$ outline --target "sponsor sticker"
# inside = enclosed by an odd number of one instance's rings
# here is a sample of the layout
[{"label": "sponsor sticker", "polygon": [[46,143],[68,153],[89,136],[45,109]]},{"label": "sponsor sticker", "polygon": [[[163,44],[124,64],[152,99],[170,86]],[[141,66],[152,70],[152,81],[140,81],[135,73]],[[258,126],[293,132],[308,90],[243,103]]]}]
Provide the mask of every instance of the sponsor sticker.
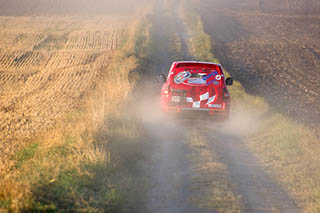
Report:
[{"label": "sponsor sticker", "polygon": [[220,104],[210,104],[207,106],[214,108],[222,108],[222,105]]},{"label": "sponsor sticker", "polygon": [[186,97],[186,102],[189,103],[193,103],[193,98],[191,97]]},{"label": "sponsor sticker", "polygon": [[217,81],[220,81],[222,77],[222,75],[219,75],[218,71],[214,70],[209,74],[207,75],[202,77],[202,79],[206,81],[206,85],[208,86],[212,84],[215,85],[219,85],[219,82]]},{"label": "sponsor sticker", "polygon": [[191,77],[191,73],[187,71],[184,71],[179,73],[174,77],[174,81],[176,84],[180,84]]},{"label": "sponsor sticker", "polygon": [[212,72],[209,74],[202,77],[204,79],[202,80],[206,80],[210,79],[210,78],[215,76],[219,74],[217,73],[219,72],[215,71],[213,72]]},{"label": "sponsor sticker", "polygon": [[200,103],[202,102],[198,101],[197,102],[193,102],[193,103],[192,107],[195,108],[200,108]]},{"label": "sponsor sticker", "polygon": [[213,84],[214,85],[219,85],[219,82],[218,81],[214,81]]},{"label": "sponsor sticker", "polygon": [[214,101],[216,97],[216,95],[215,95],[211,97],[210,97],[207,102],[207,106],[208,104],[210,106],[213,101],[214,103]]},{"label": "sponsor sticker", "polygon": [[206,81],[201,78],[189,78],[188,81],[188,83],[192,84],[196,84],[205,85],[206,83]]},{"label": "sponsor sticker", "polygon": [[200,96],[200,101],[207,100],[209,97],[209,92],[207,92],[201,95]]}]

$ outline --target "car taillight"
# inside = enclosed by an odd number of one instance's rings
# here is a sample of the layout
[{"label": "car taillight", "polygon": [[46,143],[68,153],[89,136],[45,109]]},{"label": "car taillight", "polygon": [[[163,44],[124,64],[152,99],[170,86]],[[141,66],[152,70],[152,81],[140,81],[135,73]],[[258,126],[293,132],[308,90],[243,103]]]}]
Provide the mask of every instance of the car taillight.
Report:
[{"label": "car taillight", "polygon": [[169,96],[169,92],[170,86],[169,85],[165,87],[164,92],[164,94],[167,98]]}]

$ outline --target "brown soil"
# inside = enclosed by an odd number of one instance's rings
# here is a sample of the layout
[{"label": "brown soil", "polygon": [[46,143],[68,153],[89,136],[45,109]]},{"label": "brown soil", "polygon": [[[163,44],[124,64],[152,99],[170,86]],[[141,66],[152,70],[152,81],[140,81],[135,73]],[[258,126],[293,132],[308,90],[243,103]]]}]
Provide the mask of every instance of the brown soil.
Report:
[{"label": "brown soil", "polygon": [[[215,55],[236,80],[240,81],[248,92],[265,98],[273,109],[283,112],[298,121],[313,125],[319,125],[320,109],[320,42],[319,38],[320,32],[320,15],[316,13],[310,15],[305,5],[316,7],[319,3],[315,1],[300,6],[289,0],[289,13],[277,9],[288,7],[284,1],[253,1],[235,1],[231,0],[225,1],[204,1],[200,2],[200,9],[204,23],[205,31],[210,34],[214,42],[213,47]],[[300,10],[300,14],[293,14],[294,8],[295,6]]]}]

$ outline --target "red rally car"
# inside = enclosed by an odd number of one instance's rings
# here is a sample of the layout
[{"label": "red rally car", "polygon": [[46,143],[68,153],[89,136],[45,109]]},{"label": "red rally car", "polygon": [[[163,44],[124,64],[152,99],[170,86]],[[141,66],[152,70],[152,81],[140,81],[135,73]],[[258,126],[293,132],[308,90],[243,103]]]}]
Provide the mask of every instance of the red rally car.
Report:
[{"label": "red rally car", "polygon": [[164,83],[161,92],[161,107],[164,112],[175,112],[182,115],[185,111],[187,115],[191,113],[198,115],[199,114],[204,114],[207,116],[218,116],[224,120],[229,119],[230,109],[230,94],[226,86],[233,84],[233,78],[225,78],[222,67],[220,64],[206,62],[186,61],[173,62],[167,77],[161,73],[158,77],[160,82]]}]

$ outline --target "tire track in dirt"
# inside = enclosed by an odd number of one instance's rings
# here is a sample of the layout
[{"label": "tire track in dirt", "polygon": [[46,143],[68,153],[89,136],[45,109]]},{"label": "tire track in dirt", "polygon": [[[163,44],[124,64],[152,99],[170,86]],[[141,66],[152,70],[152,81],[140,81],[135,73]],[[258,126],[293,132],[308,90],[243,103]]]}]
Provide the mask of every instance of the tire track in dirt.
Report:
[{"label": "tire track in dirt", "polygon": [[160,122],[152,125],[148,124],[146,127],[147,131],[152,134],[149,136],[152,137],[153,143],[156,143],[155,151],[152,156],[151,165],[151,179],[150,187],[151,189],[148,194],[146,208],[146,212],[191,212],[212,212],[212,210],[198,208],[190,202],[193,194],[192,185],[192,179],[193,175],[192,167],[188,158],[191,152],[187,143],[186,144],[187,139],[183,129],[178,128],[173,125],[163,124]]},{"label": "tire track in dirt", "polygon": [[[299,212],[299,209],[293,199],[289,197],[288,193],[266,172],[259,161],[243,142],[243,138],[222,125],[215,124],[209,128],[209,130],[205,134],[212,148],[220,157],[220,161],[227,166],[233,184],[236,186],[238,194],[241,196],[244,203],[244,212],[283,212],[292,213]],[[226,124],[234,126],[232,124]]]}]

